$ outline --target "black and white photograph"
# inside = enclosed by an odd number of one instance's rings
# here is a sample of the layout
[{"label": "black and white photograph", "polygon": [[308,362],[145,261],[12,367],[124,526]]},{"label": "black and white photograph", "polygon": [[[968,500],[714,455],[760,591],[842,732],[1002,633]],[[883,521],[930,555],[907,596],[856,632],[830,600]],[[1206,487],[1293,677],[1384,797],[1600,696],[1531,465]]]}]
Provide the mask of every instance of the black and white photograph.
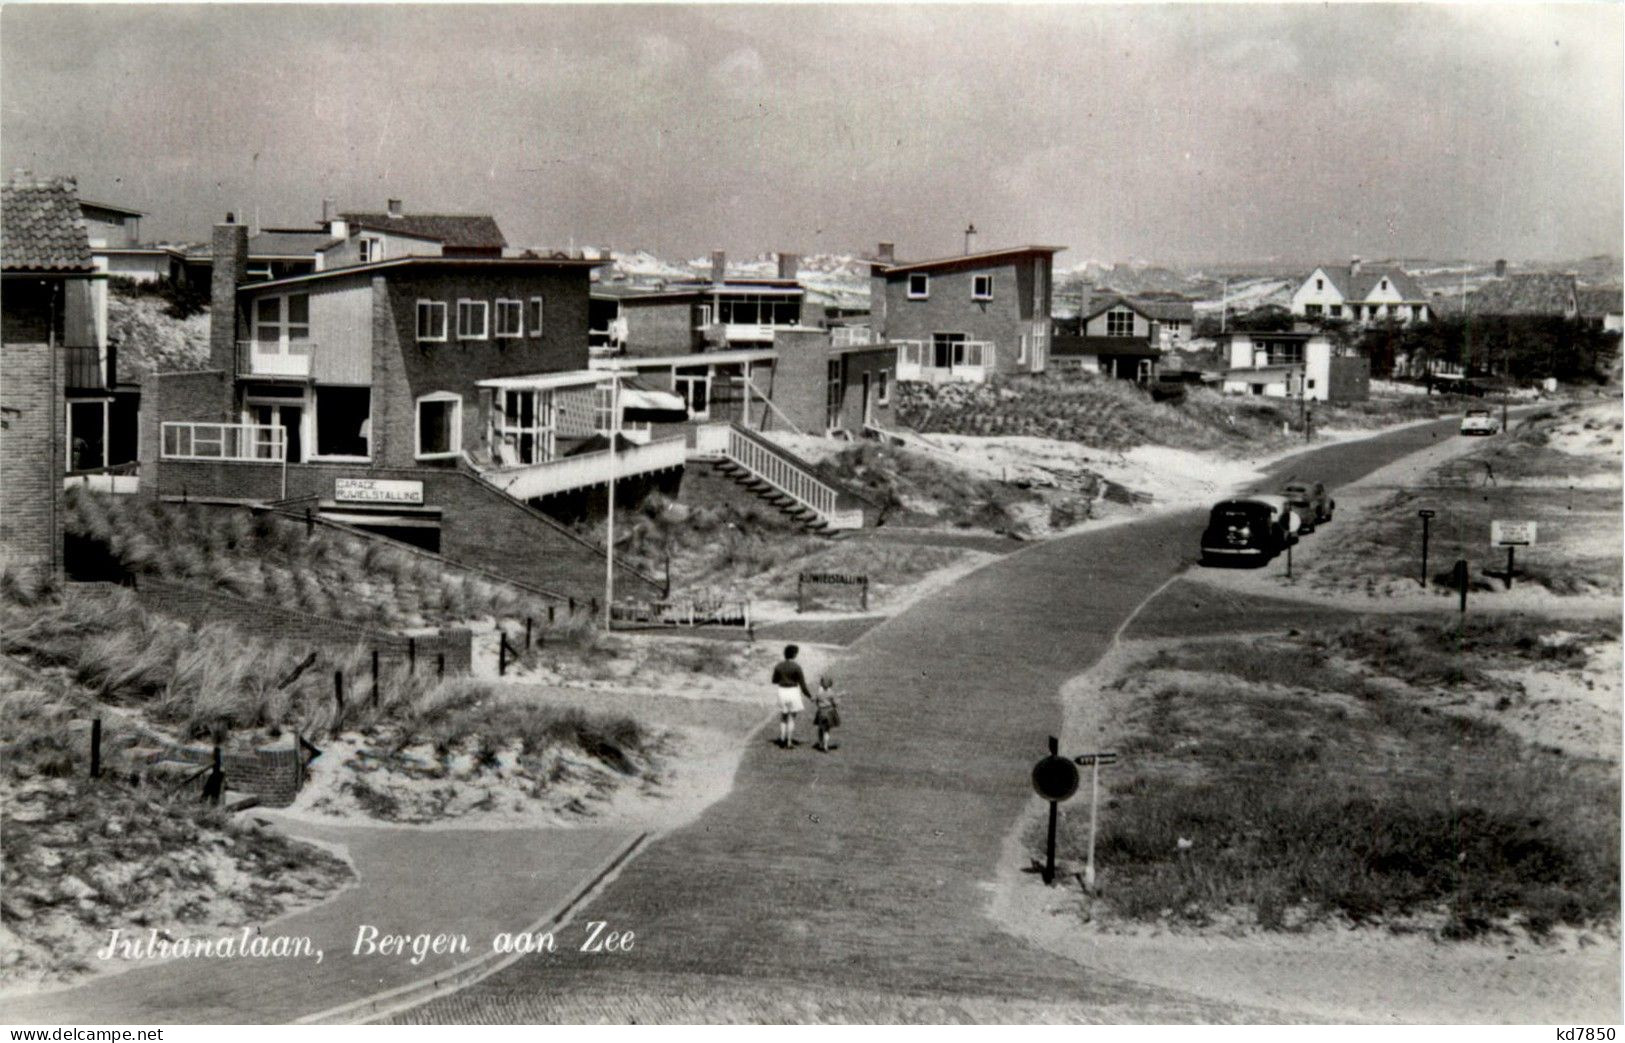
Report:
[{"label": "black and white photograph", "polygon": [[1061,1024],[1144,1038],[1148,1026],[1473,1026],[1495,1038],[1615,1039],[1622,1012],[1621,833],[1625,258],[1625,3],[64,3],[3,0],[0,15],[0,1009],[11,1040],[210,1040],[219,1026],[372,1026],[396,1039],[421,1026]]}]

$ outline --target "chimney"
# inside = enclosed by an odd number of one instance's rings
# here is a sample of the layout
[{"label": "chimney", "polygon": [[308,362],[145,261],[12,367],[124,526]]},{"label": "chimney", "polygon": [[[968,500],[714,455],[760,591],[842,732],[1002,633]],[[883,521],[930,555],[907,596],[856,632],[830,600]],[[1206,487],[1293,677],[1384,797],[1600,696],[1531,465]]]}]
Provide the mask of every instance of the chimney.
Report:
[{"label": "chimney", "polygon": [[236,290],[246,272],[248,252],[248,229],[236,221],[236,215],[228,213],[225,222],[214,226],[211,241],[212,253],[210,340],[210,367],[233,375],[236,370],[237,310]]},{"label": "chimney", "polygon": [[1497,259],[1494,266],[1495,276],[1498,279],[1505,279],[1506,273],[1507,263],[1505,259]]},{"label": "chimney", "polygon": [[336,199],[332,198],[324,198],[322,201],[322,223],[324,227],[329,226],[337,216],[336,209]]},{"label": "chimney", "polygon": [[973,222],[966,227],[964,234],[964,240],[965,244],[964,251],[966,255],[972,254],[974,251],[977,233],[978,232]]},{"label": "chimney", "polygon": [[777,256],[778,279],[792,280],[797,279],[800,259],[798,254],[780,252]]},{"label": "chimney", "polygon": [[391,218],[400,218],[404,214],[402,200],[397,198],[392,198],[387,201],[387,215]]},{"label": "chimney", "polygon": [[1361,268],[1361,259],[1357,254],[1351,258],[1349,269],[1351,279],[1359,276]]},{"label": "chimney", "polygon": [[718,284],[725,282],[726,278],[726,253],[722,250],[713,250],[711,256],[711,264],[712,282]]},{"label": "chimney", "polygon": [[882,241],[878,243],[877,252],[877,259],[882,262],[889,264],[895,263],[895,243],[888,241]]}]

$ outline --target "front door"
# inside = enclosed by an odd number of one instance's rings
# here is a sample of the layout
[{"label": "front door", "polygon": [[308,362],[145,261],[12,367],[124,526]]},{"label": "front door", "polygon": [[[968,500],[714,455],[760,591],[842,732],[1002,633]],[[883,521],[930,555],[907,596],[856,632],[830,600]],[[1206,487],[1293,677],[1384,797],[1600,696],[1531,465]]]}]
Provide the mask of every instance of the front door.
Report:
[{"label": "front door", "polygon": [[865,371],[861,376],[861,424],[865,426],[872,422],[871,403],[871,386],[872,374]]},{"label": "front door", "polygon": [[[283,427],[286,450],[286,461],[290,463],[303,462],[301,433],[304,410],[303,404],[268,404],[260,403],[249,405],[250,422],[257,425],[270,426],[279,426]],[[264,447],[265,454],[269,456],[269,445]]]}]

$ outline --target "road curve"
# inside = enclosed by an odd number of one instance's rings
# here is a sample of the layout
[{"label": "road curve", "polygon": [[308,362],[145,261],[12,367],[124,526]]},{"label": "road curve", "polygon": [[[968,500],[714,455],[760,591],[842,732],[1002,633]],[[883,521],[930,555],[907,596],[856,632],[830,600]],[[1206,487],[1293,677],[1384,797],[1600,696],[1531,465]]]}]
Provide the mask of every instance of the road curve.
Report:
[{"label": "road curve", "polygon": [[[956,1004],[956,999],[987,996],[1012,1005],[994,1009],[998,1017],[1136,1021],[1250,1020],[1259,1015],[1116,979],[1058,959],[1002,931],[983,914],[1002,839],[1031,797],[1027,771],[1060,723],[1059,688],[1099,659],[1119,627],[1158,586],[1193,562],[1203,513],[1186,511],[1038,544],[985,567],[863,636],[839,669],[840,688],[848,694],[839,752],[781,751],[759,733],[743,760],[734,791],[694,823],[657,841],[610,883],[584,916],[637,932],[633,952],[611,955],[567,951],[522,961],[476,986],[401,1015],[408,1022],[520,1022],[540,1020],[881,1020],[991,1018],[987,1008]],[[1454,433],[1452,420],[1306,452],[1272,467],[1268,487],[1290,474],[1320,479],[1334,488]],[[800,998],[808,987],[833,998],[846,994],[891,997],[897,1002],[856,1008],[810,1006]],[[1316,539],[1335,538],[1335,523]]]}]

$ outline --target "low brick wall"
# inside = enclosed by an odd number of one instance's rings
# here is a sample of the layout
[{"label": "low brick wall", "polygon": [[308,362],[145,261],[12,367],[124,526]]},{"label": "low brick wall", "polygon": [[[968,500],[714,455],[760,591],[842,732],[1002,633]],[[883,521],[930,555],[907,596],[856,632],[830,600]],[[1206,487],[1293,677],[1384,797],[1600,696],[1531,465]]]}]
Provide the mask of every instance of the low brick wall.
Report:
[{"label": "low brick wall", "polygon": [[379,651],[381,665],[407,662],[414,648],[419,669],[434,669],[437,655],[444,655],[446,674],[465,674],[471,671],[473,633],[465,628],[446,628],[435,634],[408,637],[376,631],[362,625],[284,608],[221,593],[142,576],[136,578],[135,592],[142,603],[152,610],[199,625],[223,621],[260,636],[332,649],[359,645]]},{"label": "low brick wall", "polygon": [[[291,740],[286,744],[267,745],[251,750],[222,750],[221,759],[228,801],[234,793],[255,795],[266,806],[287,806],[296,799],[304,778],[303,754]],[[209,747],[171,745],[145,756],[148,766],[164,760],[206,767],[213,763],[213,748]],[[207,776],[205,772],[189,785],[201,791]]]}]

